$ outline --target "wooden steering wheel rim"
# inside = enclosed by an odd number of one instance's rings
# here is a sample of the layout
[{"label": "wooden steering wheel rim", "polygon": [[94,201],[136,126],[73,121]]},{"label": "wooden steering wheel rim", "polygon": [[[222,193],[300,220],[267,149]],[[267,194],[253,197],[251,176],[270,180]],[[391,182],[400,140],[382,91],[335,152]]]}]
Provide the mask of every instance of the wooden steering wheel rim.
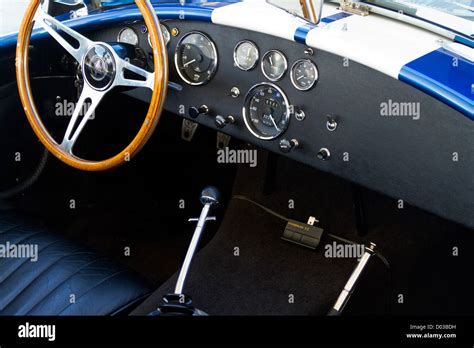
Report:
[{"label": "wooden steering wheel rim", "polygon": [[45,128],[40,118],[32,97],[29,74],[29,50],[30,38],[33,26],[33,20],[41,0],[32,0],[29,4],[19,30],[16,53],[16,75],[18,88],[22,104],[28,120],[38,138],[50,152],[63,162],[77,169],[88,171],[102,171],[116,167],[128,161],[141,150],[152,134],[160,118],[166,97],[168,81],[168,59],[158,19],[152,6],[148,0],[135,0],[147,26],[153,48],[154,66],[154,78],[150,105],[145,119],[138,133],[128,146],[115,156],[99,161],[90,161],[81,159],[62,149]]}]

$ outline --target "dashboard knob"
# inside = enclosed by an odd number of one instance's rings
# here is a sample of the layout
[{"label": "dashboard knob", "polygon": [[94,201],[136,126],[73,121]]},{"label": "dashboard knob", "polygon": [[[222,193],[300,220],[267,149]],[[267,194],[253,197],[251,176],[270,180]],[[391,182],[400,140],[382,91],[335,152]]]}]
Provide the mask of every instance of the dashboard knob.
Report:
[{"label": "dashboard knob", "polygon": [[222,129],[223,128],[228,124],[232,124],[236,121],[235,120],[233,116],[222,117],[224,116],[218,115],[217,115],[215,119],[215,124],[218,128]]},{"label": "dashboard knob", "polygon": [[326,125],[327,130],[332,131],[330,132],[335,131],[338,125],[337,121],[334,117],[330,116],[327,116],[327,120]]},{"label": "dashboard knob", "polygon": [[331,155],[329,150],[326,148],[321,148],[317,154],[317,158],[324,161],[329,159]]},{"label": "dashboard knob", "polygon": [[295,114],[294,112],[295,118],[299,121],[303,121],[306,117],[305,111],[301,107],[297,106],[295,108]]},{"label": "dashboard knob", "polygon": [[205,115],[209,113],[209,108],[205,105],[203,105],[199,107],[200,108],[194,106],[189,108],[188,112],[190,117],[192,118],[196,118],[200,115]]},{"label": "dashboard knob", "polygon": [[279,144],[279,146],[280,150],[284,153],[290,153],[293,148],[297,148],[299,146],[299,142],[295,139],[290,140],[284,139],[282,139]]}]

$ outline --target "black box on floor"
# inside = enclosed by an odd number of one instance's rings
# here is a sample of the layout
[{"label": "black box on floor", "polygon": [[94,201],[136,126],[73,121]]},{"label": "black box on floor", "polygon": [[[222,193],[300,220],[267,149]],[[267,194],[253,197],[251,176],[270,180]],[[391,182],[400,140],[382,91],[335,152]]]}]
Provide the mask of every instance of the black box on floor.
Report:
[{"label": "black box on floor", "polygon": [[303,223],[293,220],[289,220],[286,226],[282,239],[289,242],[293,243],[315,250],[319,244],[324,230],[318,227]]}]

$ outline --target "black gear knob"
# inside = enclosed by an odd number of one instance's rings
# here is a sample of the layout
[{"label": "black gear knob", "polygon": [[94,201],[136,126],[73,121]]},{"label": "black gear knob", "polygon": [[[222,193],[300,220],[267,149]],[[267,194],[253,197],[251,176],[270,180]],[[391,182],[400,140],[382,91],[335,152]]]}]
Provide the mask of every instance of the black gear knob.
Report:
[{"label": "black gear knob", "polygon": [[221,195],[219,191],[216,187],[212,186],[207,186],[209,187],[204,188],[202,192],[201,193],[200,200],[203,205],[208,204],[212,207],[216,207],[220,204]]}]

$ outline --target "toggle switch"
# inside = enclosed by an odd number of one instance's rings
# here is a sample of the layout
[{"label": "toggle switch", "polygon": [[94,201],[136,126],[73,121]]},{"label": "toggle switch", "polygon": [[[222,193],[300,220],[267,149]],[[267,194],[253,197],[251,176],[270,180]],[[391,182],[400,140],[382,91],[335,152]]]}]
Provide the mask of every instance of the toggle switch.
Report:
[{"label": "toggle switch", "polygon": [[326,148],[321,148],[317,154],[317,158],[321,160],[325,161],[329,159],[331,155],[329,150]]},{"label": "toggle switch", "polygon": [[231,124],[232,124],[235,122],[235,118],[234,117],[229,115],[230,116],[225,117],[220,115],[217,115],[215,119],[215,124],[219,129],[223,129],[226,125]]},{"label": "toggle switch", "polygon": [[279,147],[282,153],[287,153],[291,152],[293,148],[297,148],[299,146],[299,142],[295,139],[288,140],[286,139],[282,139],[279,144]]},{"label": "toggle switch", "polygon": [[196,118],[201,115],[207,115],[209,112],[209,108],[205,105],[203,105],[199,107],[200,108],[194,106],[189,108],[188,113],[190,117],[195,119]]}]

